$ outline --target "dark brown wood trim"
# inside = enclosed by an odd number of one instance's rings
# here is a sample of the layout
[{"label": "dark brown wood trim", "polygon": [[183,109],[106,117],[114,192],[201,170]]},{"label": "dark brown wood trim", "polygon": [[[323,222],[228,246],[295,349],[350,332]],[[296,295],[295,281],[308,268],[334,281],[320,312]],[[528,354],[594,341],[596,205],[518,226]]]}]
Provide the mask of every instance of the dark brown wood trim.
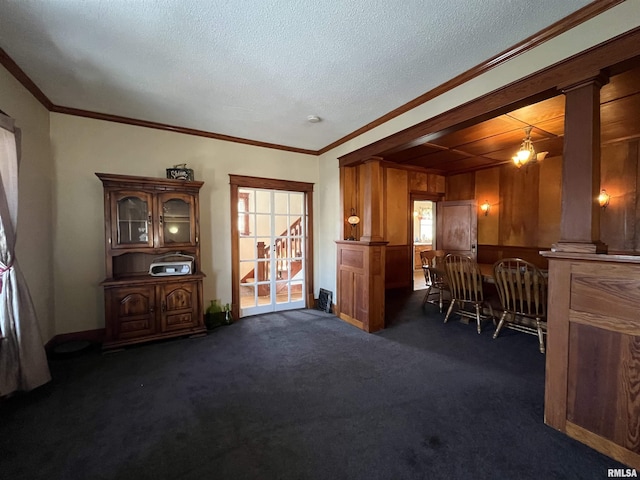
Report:
[{"label": "dark brown wood trim", "polygon": [[463,84],[510,60],[571,29],[593,18],[607,10],[625,1],[626,0],[597,0],[524,40],[514,46],[427,92],[377,119],[319,150],[318,154],[323,154],[376,127]]},{"label": "dark brown wood trim", "polygon": [[318,155],[317,151],[257,141],[205,131],[155,122],[108,114],[61,106],[52,105],[51,112],[60,113],[89,118],[126,124],[143,127],[208,138],[261,147],[279,150],[312,155]]},{"label": "dark brown wood trim", "polygon": [[1,47],[0,49],[0,64],[2,65],[48,110],[52,109],[54,105],[48,98],[39,88],[16,63]]},{"label": "dark brown wood trim", "polygon": [[239,258],[240,260],[239,244],[240,232],[237,223],[234,219],[238,219],[238,213],[239,185],[230,182],[230,189],[231,241],[231,250],[232,268],[231,275],[232,303],[231,307],[233,316],[236,320],[240,318],[240,290],[238,286],[240,283],[240,279]]},{"label": "dark brown wood trim", "polygon": [[304,192],[313,192],[314,183],[290,181],[266,178],[245,176],[229,174],[230,180],[230,184],[250,188],[261,188],[275,190],[280,190]]},{"label": "dark brown wood trim", "polygon": [[436,132],[457,126],[466,126],[491,118],[514,109],[534,103],[558,94],[557,87],[581,80],[587,73],[600,71],[640,55],[640,26],[634,29],[528,76],[461,105],[448,111],[358,149],[340,157],[340,166],[354,165],[363,162],[372,157],[394,149],[423,143],[422,138],[430,133]]}]

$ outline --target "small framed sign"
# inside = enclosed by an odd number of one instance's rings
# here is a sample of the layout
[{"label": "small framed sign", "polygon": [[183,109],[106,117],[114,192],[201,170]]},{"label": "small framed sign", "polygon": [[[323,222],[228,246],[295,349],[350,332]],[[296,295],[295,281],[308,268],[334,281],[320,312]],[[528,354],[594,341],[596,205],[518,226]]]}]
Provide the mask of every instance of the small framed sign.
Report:
[{"label": "small framed sign", "polygon": [[178,164],[166,169],[166,175],[168,179],[172,179],[187,180],[194,181],[194,174],[193,169],[186,168],[186,164]]}]

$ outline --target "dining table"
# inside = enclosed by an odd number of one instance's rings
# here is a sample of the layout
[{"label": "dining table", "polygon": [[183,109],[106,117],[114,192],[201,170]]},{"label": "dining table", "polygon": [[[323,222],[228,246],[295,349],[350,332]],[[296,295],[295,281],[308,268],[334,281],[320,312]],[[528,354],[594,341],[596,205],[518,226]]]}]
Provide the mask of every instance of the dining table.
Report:
[{"label": "dining table", "polygon": [[492,284],[496,282],[494,282],[494,277],[493,264],[478,263],[478,265],[483,282]]}]

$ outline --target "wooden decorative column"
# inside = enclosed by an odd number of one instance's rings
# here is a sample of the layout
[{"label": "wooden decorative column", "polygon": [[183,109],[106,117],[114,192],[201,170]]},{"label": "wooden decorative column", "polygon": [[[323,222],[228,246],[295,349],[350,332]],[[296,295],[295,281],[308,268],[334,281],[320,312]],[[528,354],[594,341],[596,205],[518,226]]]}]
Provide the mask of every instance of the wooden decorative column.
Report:
[{"label": "wooden decorative column", "polygon": [[363,214],[361,221],[362,223],[362,233],[361,240],[368,242],[379,242],[383,241],[384,216],[383,199],[384,190],[383,169],[379,158],[374,158],[365,162],[363,166],[363,177],[362,181],[364,197]]},{"label": "wooden decorative column", "polygon": [[606,253],[607,248],[600,240],[600,208],[597,202],[600,179],[600,90],[607,80],[600,75],[562,89],[566,97],[565,116],[565,130],[563,160],[561,240],[552,247],[553,251],[593,253]]},{"label": "wooden decorative column", "polygon": [[[368,332],[373,332],[384,329],[385,290],[385,251],[387,242],[383,238],[384,216],[383,199],[384,193],[383,168],[379,158],[373,158],[358,167],[359,174],[357,179],[341,171],[341,198],[343,202],[341,211],[346,212],[350,207],[344,204],[347,199],[362,197],[362,206],[361,221],[359,227],[362,234],[359,241],[337,241],[337,315],[342,319]],[[350,179],[349,186],[344,183],[345,179]],[[354,184],[361,192],[354,191]]]}]

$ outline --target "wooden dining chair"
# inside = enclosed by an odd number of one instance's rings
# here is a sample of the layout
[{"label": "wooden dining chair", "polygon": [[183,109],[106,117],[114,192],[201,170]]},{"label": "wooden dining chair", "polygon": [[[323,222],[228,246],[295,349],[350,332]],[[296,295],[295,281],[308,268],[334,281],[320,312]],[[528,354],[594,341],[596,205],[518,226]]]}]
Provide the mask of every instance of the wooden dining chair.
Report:
[{"label": "wooden dining chair", "polygon": [[541,353],[545,353],[544,335],[546,335],[546,313],[547,281],[541,270],[530,262],[517,258],[506,258],[494,263],[494,279],[502,307],[503,312],[493,337],[497,338],[502,328],[505,327],[526,333],[537,335],[539,340],[539,348]]},{"label": "wooden dining chair", "polygon": [[444,269],[443,261],[446,254],[443,250],[420,251],[420,256],[426,284],[427,288],[423,300],[422,305],[428,302],[435,303],[435,301],[428,298],[433,295],[438,295],[438,301],[439,309],[442,314],[444,302],[444,292],[448,290]]},{"label": "wooden dining chair", "polygon": [[[457,254],[448,254],[444,260],[445,270],[451,295],[451,302],[444,320],[445,324],[453,311],[454,305],[458,304],[457,314],[467,318],[476,320],[477,327],[477,331],[480,335],[482,329],[481,322],[485,320],[493,320],[493,311],[490,303],[485,303],[484,298],[483,282],[481,273],[477,263],[469,257]],[[489,311],[489,315],[484,314],[485,307]],[[469,306],[473,308],[473,311],[468,310]]]}]

